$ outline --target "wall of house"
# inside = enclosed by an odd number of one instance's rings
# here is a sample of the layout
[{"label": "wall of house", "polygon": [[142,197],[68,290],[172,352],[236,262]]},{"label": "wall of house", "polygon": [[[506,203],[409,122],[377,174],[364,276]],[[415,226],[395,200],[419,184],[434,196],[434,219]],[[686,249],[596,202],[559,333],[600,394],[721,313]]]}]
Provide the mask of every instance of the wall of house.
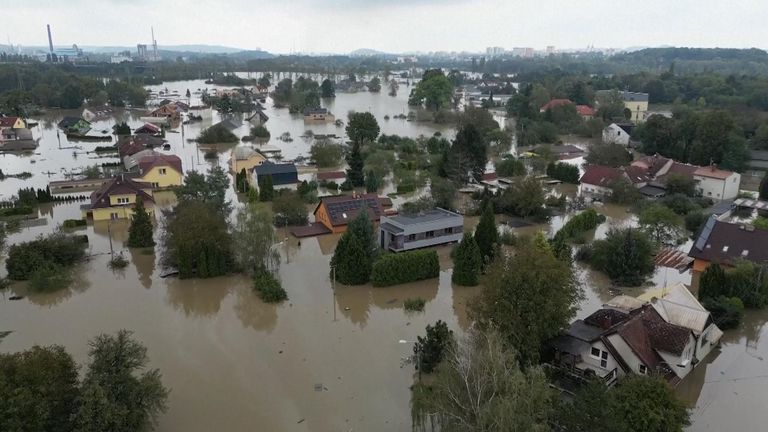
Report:
[{"label": "wall of house", "polygon": [[[112,207],[95,209],[91,211],[93,221],[97,221],[115,219],[130,219],[133,214],[133,206],[116,206]],[[154,207],[151,206],[146,208],[148,214],[152,217],[154,216]]]},{"label": "wall of house", "polygon": [[697,187],[698,191],[702,196],[718,200],[722,200],[735,198],[739,194],[740,181],[741,175],[736,173],[724,180],[696,175],[693,178],[698,182]]},{"label": "wall of house", "polygon": [[[256,154],[245,160],[238,160],[233,157],[231,161],[231,169],[234,174],[239,173],[243,169],[245,169],[247,173],[252,171],[254,167],[262,164],[267,160],[259,154]],[[253,176],[247,176],[252,179]]]},{"label": "wall of house", "polygon": [[582,183],[581,188],[582,193],[600,196],[605,197],[609,196],[612,192],[611,188],[600,186],[590,184]]},{"label": "wall of house", "polygon": [[623,130],[619,127],[609,126],[603,129],[602,138],[604,143],[609,144],[616,144],[625,145],[625,146],[629,144],[629,135]]},{"label": "wall of house", "polygon": [[[693,365],[692,361],[694,352],[694,346],[696,342],[692,335],[691,335],[688,343],[681,356],[676,355],[662,351],[657,351],[662,358],[681,379],[685,377],[693,369]],[[681,366],[682,362],[687,359],[688,361],[685,366]]]},{"label": "wall of house", "polygon": [[644,121],[648,110],[648,101],[625,101],[624,103],[625,107],[631,110],[632,114],[631,120],[636,123]]},{"label": "wall of house", "polygon": [[[618,367],[618,363],[608,350],[603,342],[598,340],[594,342],[591,346],[584,351],[580,353],[582,361],[585,364],[596,372],[598,376],[603,377],[612,370]],[[592,356],[591,349],[593,347],[601,350],[601,352],[608,352],[607,363],[605,367],[601,366],[601,358]],[[584,365],[580,363],[579,367],[584,367]]]},{"label": "wall of house", "polygon": [[328,214],[327,209],[324,203],[321,203],[318,207],[314,214],[315,218],[315,221],[320,223],[330,230],[334,233],[341,233],[346,231],[346,225],[334,227]]},{"label": "wall of house", "polygon": [[714,345],[708,341],[708,337],[713,328],[716,324],[710,324],[699,336],[697,340],[697,344],[695,356],[696,360],[699,361],[703,360],[711,351]]},{"label": "wall of house", "polygon": [[[639,358],[621,336],[615,333],[608,337],[609,343],[613,346],[617,353],[630,369],[632,373],[640,374],[639,369],[642,362]],[[619,376],[627,375],[620,367]]]},{"label": "wall of house", "polygon": [[[183,182],[183,175],[175,170],[175,169],[169,166],[158,167],[156,166],[149,170],[141,179],[141,181],[149,183],[158,188],[166,188],[174,186],[180,186]],[[165,169],[165,174],[161,174],[161,169]]]}]

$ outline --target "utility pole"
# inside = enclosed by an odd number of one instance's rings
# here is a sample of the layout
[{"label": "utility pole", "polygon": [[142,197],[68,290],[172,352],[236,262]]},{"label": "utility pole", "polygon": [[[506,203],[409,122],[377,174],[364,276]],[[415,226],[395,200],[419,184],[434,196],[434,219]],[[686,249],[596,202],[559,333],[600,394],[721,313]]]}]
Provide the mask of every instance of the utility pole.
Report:
[{"label": "utility pole", "polygon": [[333,307],[333,311],[334,315],[333,320],[335,322],[337,321],[336,312],[335,290],[335,286],[336,276],[335,277],[336,265],[332,266],[332,291]]},{"label": "utility pole", "polygon": [[111,231],[112,219],[110,219],[108,223],[108,231],[109,243],[110,249],[111,259],[114,260],[114,253],[112,239],[111,235]]}]

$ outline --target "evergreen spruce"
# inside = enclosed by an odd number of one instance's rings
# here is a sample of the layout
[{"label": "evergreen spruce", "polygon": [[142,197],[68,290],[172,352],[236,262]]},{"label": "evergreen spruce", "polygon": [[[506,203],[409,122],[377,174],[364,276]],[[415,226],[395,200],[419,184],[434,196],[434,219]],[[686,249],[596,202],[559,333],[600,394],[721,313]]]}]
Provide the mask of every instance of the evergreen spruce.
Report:
[{"label": "evergreen spruce", "polygon": [[275,195],[275,191],[273,185],[272,177],[267,174],[259,183],[259,201],[272,201]]},{"label": "evergreen spruce", "polygon": [[147,247],[153,247],[155,244],[153,237],[153,230],[152,221],[148,213],[145,208],[141,199],[138,199],[133,212],[133,218],[129,230],[128,247],[136,248]]},{"label": "evergreen spruce", "polygon": [[465,232],[462,240],[456,248],[454,255],[454,266],[452,276],[452,282],[457,285],[466,286],[476,286],[478,283],[478,277],[481,269],[482,261],[480,251],[473,235],[469,232]]},{"label": "evergreen spruce", "polygon": [[366,253],[362,242],[353,232],[348,230],[339,241],[331,261],[331,266],[335,268],[335,274],[336,280],[345,285],[358,285],[368,283],[372,269],[370,257]]},{"label": "evergreen spruce", "polygon": [[488,201],[483,202],[483,211],[479,222],[476,228],[474,237],[482,257],[484,265],[492,261],[495,256],[496,248],[499,242],[499,237],[493,210],[493,205]]},{"label": "evergreen spruce", "polygon": [[364,162],[361,150],[361,146],[359,142],[355,142],[352,147],[351,151],[347,158],[347,162],[350,167],[346,170],[347,176],[347,181],[349,181],[353,187],[361,187],[365,186],[364,166]]}]

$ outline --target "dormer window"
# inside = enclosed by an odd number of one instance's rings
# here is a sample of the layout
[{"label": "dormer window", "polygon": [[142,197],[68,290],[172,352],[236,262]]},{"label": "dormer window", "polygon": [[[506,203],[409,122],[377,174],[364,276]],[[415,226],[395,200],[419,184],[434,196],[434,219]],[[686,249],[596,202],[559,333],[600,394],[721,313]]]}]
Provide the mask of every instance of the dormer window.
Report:
[{"label": "dormer window", "polygon": [[748,256],[749,252],[749,250],[746,250],[746,249],[742,251],[741,256],[744,257]]},{"label": "dormer window", "polygon": [[729,246],[725,246],[722,248],[722,252],[724,253],[728,252],[729,248]]}]

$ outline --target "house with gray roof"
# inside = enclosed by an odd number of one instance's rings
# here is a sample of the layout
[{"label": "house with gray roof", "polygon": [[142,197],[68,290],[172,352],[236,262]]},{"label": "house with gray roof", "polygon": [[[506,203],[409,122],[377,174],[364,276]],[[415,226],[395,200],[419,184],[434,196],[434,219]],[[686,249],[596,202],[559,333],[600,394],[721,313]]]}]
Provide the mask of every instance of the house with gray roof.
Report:
[{"label": "house with gray roof", "polygon": [[381,216],[379,231],[379,244],[382,249],[397,252],[457,242],[462,239],[464,219],[462,215],[440,208],[430,210],[411,215]]}]

